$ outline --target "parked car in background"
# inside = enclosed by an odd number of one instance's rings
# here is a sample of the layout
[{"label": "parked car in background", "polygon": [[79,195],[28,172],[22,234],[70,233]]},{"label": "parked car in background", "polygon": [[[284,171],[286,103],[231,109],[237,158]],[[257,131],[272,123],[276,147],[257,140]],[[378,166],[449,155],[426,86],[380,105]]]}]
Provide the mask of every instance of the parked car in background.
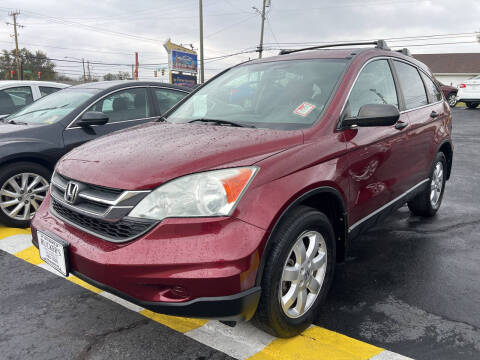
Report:
[{"label": "parked car in background", "polygon": [[180,316],[245,320],[253,318],[258,326],[275,336],[288,337],[301,333],[315,318],[334,278],[335,262],[344,261],[351,239],[406,203],[414,215],[432,218],[439,209],[452,164],[451,121],[450,109],[427,67],[413,58],[389,49],[383,41],[377,41],[376,47],[326,50],[298,49],[276,57],[253,60],[226,70],[175,106],[159,120],[98,139],[75,149],[58,162],[52,180],[51,190],[32,221],[32,236],[42,258],[65,276],[71,273],[96,286],[153,311]]},{"label": "parked car in background", "polygon": [[459,85],[457,96],[457,101],[465,102],[466,106],[471,109],[475,109],[480,103],[480,75],[465,81]]},{"label": "parked car in background", "polygon": [[0,81],[0,118],[5,117],[17,111],[42,97],[50,94],[67,87],[70,85],[60,83],[43,81],[12,81],[9,80],[5,81]]},{"label": "parked car in background", "polygon": [[440,86],[440,88],[450,107],[455,107],[457,100],[457,98],[456,100],[458,90],[455,86],[446,85],[442,83],[437,81]]},{"label": "parked car in background", "polygon": [[157,118],[190,92],[190,90],[158,82],[122,81],[109,81],[84,84],[67,88],[31,104],[0,122],[0,223],[10,226],[27,227],[31,218],[43,200],[47,192],[52,171],[57,160],[67,152],[79,145],[103,135],[150,121]]}]

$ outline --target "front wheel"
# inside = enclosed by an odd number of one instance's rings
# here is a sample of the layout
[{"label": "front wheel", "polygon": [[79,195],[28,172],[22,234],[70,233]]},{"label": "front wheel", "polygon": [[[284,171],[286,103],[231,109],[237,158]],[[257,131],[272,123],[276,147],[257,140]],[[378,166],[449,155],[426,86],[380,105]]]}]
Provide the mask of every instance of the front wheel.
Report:
[{"label": "front wheel", "polygon": [[429,181],[429,185],[423,192],[418,195],[407,204],[411,212],[415,215],[426,217],[430,217],[434,216],[440,207],[443,197],[446,179],[446,164],[447,164],[445,156],[442,152],[438,152],[435,158]]},{"label": "front wheel", "polygon": [[449,105],[451,108],[455,107],[457,102],[456,98],[456,94],[454,93],[450,93],[447,97],[447,101]]},{"label": "front wheel", "polygon": [[253,321],[261,329],[277,337],[291,337],[300,333],[310,325],[316,316],[320,304],[325,298],[333,278],[335,258],[335,239],[332,226],[328,218],[324,214],[309,207],[301,206],[292,211],[283,221],[271,239],[274,243],[264,270],[262,281],[262,294],[258,308]]},{"label": "front wheel", "polygon": [[31,219],[45,197],[49,188],[50,171],[44,167],[34,163],[21,162],[7,165],[0,169],[0,222],[6,226],[24,228],[28,227]]},{"label": "front wheel", "polygon": [[478,103],[466,102],[465,101],[466,106],[470,109],[475,109],[478,105]]}]

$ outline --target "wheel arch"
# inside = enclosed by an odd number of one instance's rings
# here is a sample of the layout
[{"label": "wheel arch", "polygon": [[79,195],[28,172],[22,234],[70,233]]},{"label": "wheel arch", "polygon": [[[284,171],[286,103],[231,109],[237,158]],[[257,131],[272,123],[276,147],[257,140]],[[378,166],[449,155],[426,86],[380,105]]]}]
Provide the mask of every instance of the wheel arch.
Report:
[{"label": "wheel arch", "polygon": [[49,170],[51,172],[53,172],[55,164],[55,163],[45,158],[29,154],[18,154],[20,155],[14,157],[10,157],[1,161],[0,162],[0,167],[2,167],[15,163],[24,162],[28,162],[37,164],[43,166]]},{"label": "wheel arch", "polygon": [[444,140],[439,147],[437,152],[441,152],[445,155],[447,162],[447,170],[446,179],[449,180],[450,178],[453,161],[453,147],[450,141],[451,140]]},{"label": "wheel arch", "polygon": [[331,186],[321,186],[316,188],[308,190],[290,200],[284,209],[280,211],[269,232],[262,255],[256,277],[256,285],[260,285],[263,275],[264,268],[272,248],[274,235],[282,220],[296,207],[302,205],[311,207],[325,214],[331,222],[334,229],[336,241],[337,262],[344,261],[346,252],[348,248],[348,227],[347,214],[344,200],[339,190]]}]

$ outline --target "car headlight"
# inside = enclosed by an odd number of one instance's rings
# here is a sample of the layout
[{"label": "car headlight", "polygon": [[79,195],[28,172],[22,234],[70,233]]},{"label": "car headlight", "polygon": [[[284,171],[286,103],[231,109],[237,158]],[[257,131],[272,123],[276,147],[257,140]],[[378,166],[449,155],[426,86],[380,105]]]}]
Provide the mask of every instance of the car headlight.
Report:
[{"label": "car headlight", "polygon": [[230,215],[244,192],[252,180],[258,169],[257,167],[244,167],[209,171],[188,175],[175,179],[160,186],[148,195],[129,213],[130,217],[144,218],[157,220],[161,220],[168,217],[199,217],[226,216]]}]

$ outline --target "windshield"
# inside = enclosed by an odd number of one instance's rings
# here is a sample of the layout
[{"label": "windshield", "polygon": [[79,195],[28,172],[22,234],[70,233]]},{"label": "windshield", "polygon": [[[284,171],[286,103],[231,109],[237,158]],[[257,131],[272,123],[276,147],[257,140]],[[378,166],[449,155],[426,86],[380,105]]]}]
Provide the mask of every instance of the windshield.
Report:
[{"label": "windshield", "polygon": [[253,64],[248,64],[234,68],[207,84],[167,117],[167,121],[175,123],[184,123],[196,120],[219,120],[233,122],[237,124],[256,127],[288,130],[309,127],[317,120],[323,111],[335,86],[339,80],[346,66],[346,60],[332,59],[316,59],[312,60],[292,60]]},{"label": "windshield", "polygon": [[23,108],[19,111],[9,116],[5,121],[10,122],[32,124],[50,124],[58,122],[91,97],[100,91],[99,89],[89,89],[81,88],[77,89],[73,88],[68,88],[44,97],[33,103]]}]

